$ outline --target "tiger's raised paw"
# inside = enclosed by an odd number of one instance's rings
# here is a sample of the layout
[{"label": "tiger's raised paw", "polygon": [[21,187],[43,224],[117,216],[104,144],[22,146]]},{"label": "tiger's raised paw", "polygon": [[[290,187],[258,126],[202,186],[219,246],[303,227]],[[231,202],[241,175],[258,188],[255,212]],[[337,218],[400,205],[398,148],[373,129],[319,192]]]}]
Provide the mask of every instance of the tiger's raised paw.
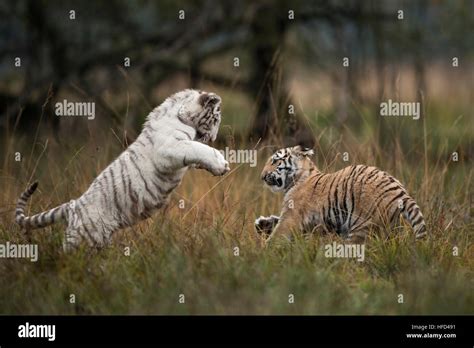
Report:
[{"label": "tiger's raised paw", "polygon": [[210,172],[215,176],[221,176],[225,174],[230,171],[230,167],[228,162],[221,153],[216,150],[216,156],[212,164],[207,170]]},{"label": "tiger's raised paw", "polygon": [[256,232],[262,235],[262,234],[267,236],[270,235],[279,220],[279,216],[272,215],[268,217],[261,216],[255,220],[255,224],[254,224]]}]

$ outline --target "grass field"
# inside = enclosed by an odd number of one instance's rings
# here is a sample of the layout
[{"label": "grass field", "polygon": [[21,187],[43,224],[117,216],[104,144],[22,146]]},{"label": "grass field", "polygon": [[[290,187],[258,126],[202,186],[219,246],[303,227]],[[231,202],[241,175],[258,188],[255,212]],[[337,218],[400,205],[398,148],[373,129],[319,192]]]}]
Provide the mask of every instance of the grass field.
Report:
[{"label": "grass field", "polygon": [[[322,170],[332,171],[354,163],[377,165],[402,181],[418,202],[425,216],[430,237],[415,243],[413,232],[405,225],[388,239],[373,234],[367,242],[364,262],[348,259],[332,259],[324,257],[324,245],[338,240],[338,236],[314,236],[297,240],[291,245],[265,249],[252,227],[255,217],[279,212],[282,197],[264,189],[259,177],[264,161],[271,151],[269,145],[278,144],[278,140],[260,145],[258,167],[252,168],[245,164],[232,164],[230,173],[220,179],[198,170],[187,173],[183,183],[173,195],[169,206],[148,220],[117,234],[111,247],[96,253],[83,248],[71,254],[64,254],[61,249],[63,225],[33,231],[28,237],[13,223],[14,203],[28,182],[39,180],[41,185],[29,204],[30,212],[39,212],[81,195],[95,176],[122,150],[116,138],[108,129],[102,141],[92,137],[85,146],[72,143],[66,145],[48,144],[42,139],[31,141],[10,136],[4,138],[5,158],[1,174],[0,243],[38,243],[40,259],[36,262],[23,259],[0,259],[0,314],[474,314],[474,268],[472,186],[474,171],[469,159],[461,155],[458,162],[451,161],[452,149],[464,149],[472,137],[467,118],[456,124],[456,116],[443,121],[448,124],[441,127],[436,119],[413,134],[413,123],[407,122],[399,128],[393,146],[383,150],[373,139],[374,126],[369,124],[358,134],[326,124],[323,116],[311,126],[318,140],[316,162]],[[451,131],[453,126],[460,131],[442,138],[438,130]],[[15,151],[25,151],[20,163],[12,161]],[[350,161],[344,162],[340,154],[349,151]],[[75,303],[71,303],[71,294],[75,295]]]}]

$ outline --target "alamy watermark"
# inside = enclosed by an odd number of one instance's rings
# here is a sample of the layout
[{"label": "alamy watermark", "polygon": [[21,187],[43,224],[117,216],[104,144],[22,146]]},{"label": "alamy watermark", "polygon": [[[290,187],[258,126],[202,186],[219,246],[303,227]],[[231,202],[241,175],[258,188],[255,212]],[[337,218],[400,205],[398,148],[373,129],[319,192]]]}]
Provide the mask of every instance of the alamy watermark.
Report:
[{"label": "alamy watermark", "polygon": [[251,167],[255,167],[257,164],[257,150],[253,149],[239,149],[241,150],[230,149],[229,147],[225,147],[225,149],[219,151],[229,163],[247,163]]},{"label": "alamy watermark", "polygon": [[30,259],[31,262],[36,262],[38,259],[38,244],[17,244],[11,243],[7,241],[5,244],[0,244],[0,258],[23,258]]},{"label": "alamy watermark", "polygon": [[55,105],[55,114],[58,116],[81,116],[86,117],[90,120],[95,119],[95,102],[70,102],[65,99],[61,102],[57,102]]},{"label": "alamy watermark", "polygon": [[380,116],[407,116],[411,117],[415,120],[418,120],[420,117],[420,102],[398,102],[388,99],[388,101],[380,103]]},{"label": "alamy watermark", "polygon": [[18,330],[18,338],[45,338],[49,341],[55,341],[56,334],[55,325],[53,324],[47,324],[41,325],[35,324],[31,324],[27,321],[24,325],[19,325]]},{"label": "alamy watermark", "polygon": [[334,242],[331,244],[326,244],[324,248],[325,250],[325,257],[330,258],[356,258],[358,262],[363,262],[365,259],[365,244],[341,244]]}]

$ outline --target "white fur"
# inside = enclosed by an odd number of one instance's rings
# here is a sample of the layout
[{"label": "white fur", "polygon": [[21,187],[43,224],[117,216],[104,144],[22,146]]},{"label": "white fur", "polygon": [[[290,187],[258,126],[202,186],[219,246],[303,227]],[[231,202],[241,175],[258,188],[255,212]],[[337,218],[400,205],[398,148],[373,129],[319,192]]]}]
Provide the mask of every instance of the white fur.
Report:
[{"label": "white fur", "polygon": [[[35,228],[42,227],[55,222],[56,218],[66,218],[68,225],[64,244],[66,249],[76,246],[81,240],[86,240],[89,244],[101,246],[108,243],[113,232],[124,227],[132,225],[145,218],[168,202],[171,192],[178,186],[187,170],[191,166],[206,169],[214,175],[222,175],[229,171],[229,165],[221,153],[200,141],[215,140],[220,122],[220,99],[217,95],[193,90],[185,90],[170,97],[150,113],[140,135],[124,152],[99,174],[85,193],[78,198],[49,211],[25,218],[20,205],[17,221],[26,227]],[[204,106],[200,104],[203,97],[207,101]]]}]

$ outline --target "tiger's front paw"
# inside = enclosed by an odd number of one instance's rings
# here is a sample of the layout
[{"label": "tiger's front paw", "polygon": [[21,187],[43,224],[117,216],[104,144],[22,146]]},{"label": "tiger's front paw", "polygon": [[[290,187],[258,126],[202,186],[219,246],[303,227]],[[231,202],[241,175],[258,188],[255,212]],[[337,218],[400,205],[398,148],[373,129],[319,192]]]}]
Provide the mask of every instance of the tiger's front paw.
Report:
[{"label": "tiger's front paw", "polygon": [[215,158],[211,165],[208,169],[213,175],[217,176],[221,176],[230,171],[229,163],[228,162],[220,152],[216,150],[215,153]]},{"label": "tiger's front paw", "polygon": [[267,217],[261,216],[255,220],[255,230],[260,234],[266,235],[270,235],[273,229],[278,222],[279,221],[279,217],[273,215],[269,217]]}]

